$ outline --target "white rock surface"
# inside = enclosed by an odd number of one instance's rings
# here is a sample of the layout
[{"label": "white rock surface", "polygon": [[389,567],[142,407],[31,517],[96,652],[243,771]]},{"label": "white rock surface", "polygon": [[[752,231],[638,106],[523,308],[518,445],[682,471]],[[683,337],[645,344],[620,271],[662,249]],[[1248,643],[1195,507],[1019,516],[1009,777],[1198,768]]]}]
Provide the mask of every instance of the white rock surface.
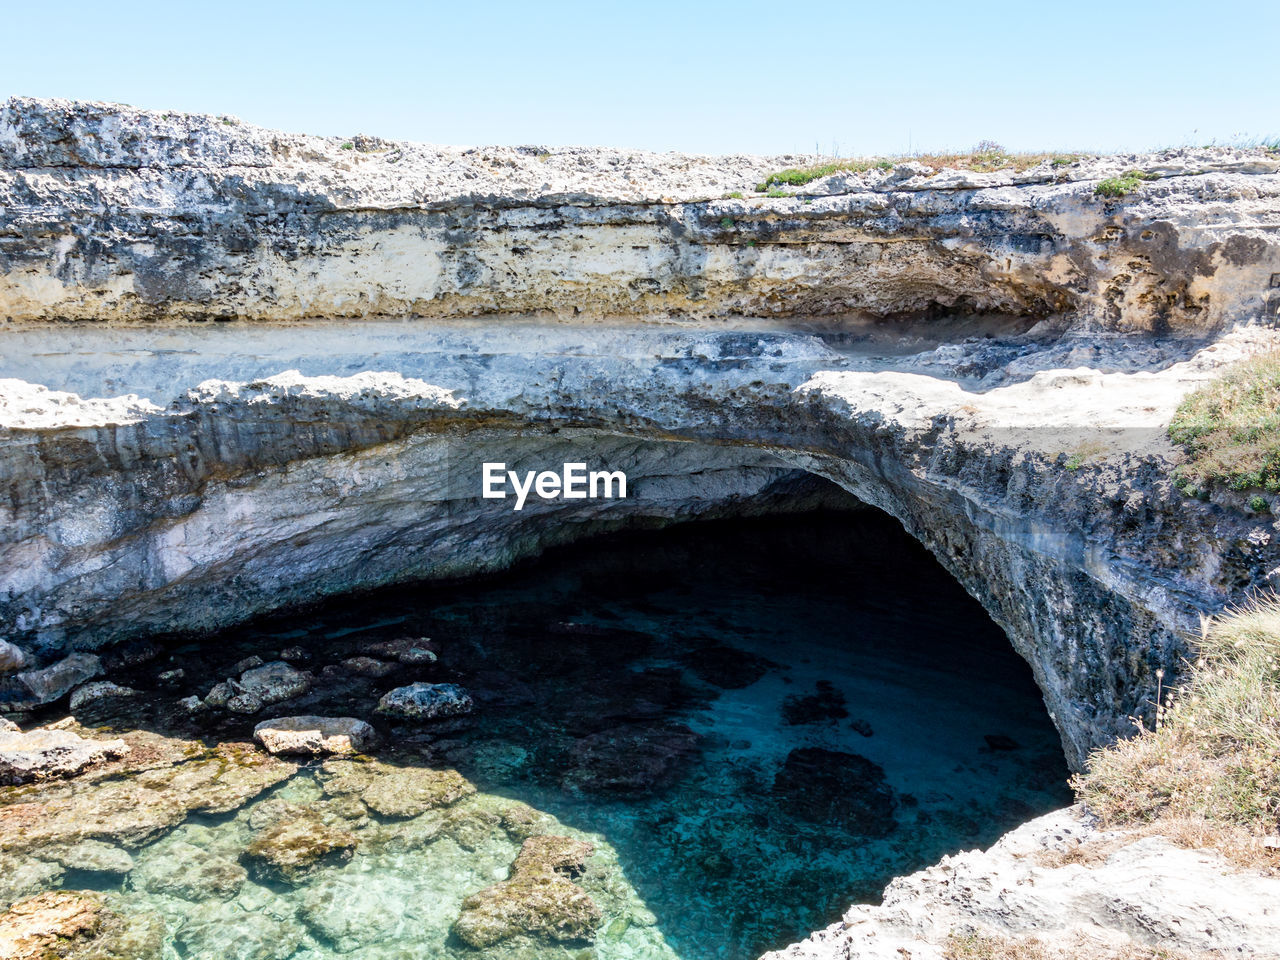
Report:
[{"label": "white rock surface", "polygon": [[[1241,870],[1213,851],[1183,849],[1158,836],[1124,840],[1124,834],[1102,834],[1083,819],[1079,808],[1069,808],[1034,820],[1005,835],[991,850],[962,852],[922,871],[891,882],[879,906],[854,906],[839,922],[786,949],[764,955],[767,960],[944,960],[949,935],[977,934],[1001,939],[1036,938],[1049,945],[1082,944],[1080,956],[1090,956],[1089,943],[1097,950],[1133,947],[1246,958],[1280,957],[1280,878]],[[1100,861],[1055,863],[1054,855],[1082,845],[1117,842],[1121,844]]]},{"label": "white rock surface", "polygon": [[369,724],[357,718],[345,717],[290,716],[260,722],[254,729],[254,738],[273,754],[342,754],[365,753],[377,743],[377,734]]},{"label": "white rock surface", "polygon": [[19,784],[41,779],[74,775],[90,765],[123,755],[131,749],[121,740],[96,740],[84,738],[68,730],[37,728],[24,733],[13,731],[0,731],[0,784]]}]

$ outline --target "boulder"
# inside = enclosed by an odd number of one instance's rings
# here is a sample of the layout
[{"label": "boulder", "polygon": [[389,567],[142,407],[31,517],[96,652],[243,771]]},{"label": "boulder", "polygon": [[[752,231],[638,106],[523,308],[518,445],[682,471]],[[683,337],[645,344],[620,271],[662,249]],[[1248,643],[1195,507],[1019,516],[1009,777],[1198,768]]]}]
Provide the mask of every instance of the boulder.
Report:
[{"label": "boulder", "polygon": [[110,681],[94,681],[79,687],[71,694],[70,707],[73,711],[88,703],[98,700],[113,698],[131,697],[136,695],[136,691],[131,688],[120,686]]},{"label": "boulder", "polygon": [[455,684],[417,682],[406,686],[396,688],[383,695],[377,707],[377,712],[385,715],[420,720],[457,716],[470,713],[474,706],[471,696],[465,689]]},{"label": "boulder", "polygon": [[568,878],[579,874],[593,849],[589,843],[563,836],[535,836],[525,841],[513,865],[511,878],[466,897],[452,931],[472,947],[485,948],[517,936],[526,936],[548,941],[591,941],[603,914],[587,892]]},{"label": "boulder", "polygon": [[76,687],[102,674],[102,662],[96,655],[76,653],[38,670],[29,670],[16,674],[16,678],[28,693],[28,706],[38,706],[53,703]]},{"label": "boulder", "polygon": [[277,703],[304,694],[311,688],[311,676],[283,661],[274,661],[245,671],[239,677],[239,692],[249,694],[257,698],[265,705]]},{"label": "boulder", "polygon": [[356,718],[348,717],[290,716],[260,722],[254,729],[254,738],[273,754],[349,754],[366,752],[376,744],[378,736],[369,724]]},{"label": "boulder", "polygon": [[5,675],[22,670],[30,662],[27,654],[19,647],[4,639],[0,639],[0,675]]},{"label": "boulder", "polygon": [[71,731],[39,728],[26,733],[10,731],[0,733],[0,784],[19,784],[48,778],[72,776],[90,765],[125,755],[130,749],[123,740],[102,741],[86,739]]}]

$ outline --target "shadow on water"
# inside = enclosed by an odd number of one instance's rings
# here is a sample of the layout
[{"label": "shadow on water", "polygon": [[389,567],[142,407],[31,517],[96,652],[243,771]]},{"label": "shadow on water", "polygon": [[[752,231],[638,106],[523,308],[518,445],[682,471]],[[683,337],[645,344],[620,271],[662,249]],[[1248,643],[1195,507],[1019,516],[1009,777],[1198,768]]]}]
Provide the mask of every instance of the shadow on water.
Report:
[{"label": "shadow on water", "polygon": [[[988,845],[1017,823],[1070,801],[1059,743],[1029,671],[979,605],[889,517],[871,510],[691,524],[658,532],[619,534],[555,550],[506,574],[463,583],[402,587],[330,601],[305,612],[272,616],[200,643],[187,643],[137,671],[131,683],[167,690],[143,721],[215,740],[245,739],[262,716],[311,713],[365,717],[387,736],[380,757],[394,763],[453,766],[485,792],[521,800],[573,827],[603,835],[670,946],[684,960],[754,957],[838,918],[850,902],[875,902],[889,880],[958,850]],[[237,660],[255,653],[272,660],[284,646],[304,646],[317,682],[310,693],[254,717],[208,716],[197,730],[170,705],[182,696],[205,693]],[[461,683],[472,692],[477,708],[469,718],[393,726],[372,711],[383,691],[419,679]],[[440,661],[380,678],[338,664],[381,640],[430,635]],[[156,679],[178,661],[187,673],[180,684],[166,688]]]}]

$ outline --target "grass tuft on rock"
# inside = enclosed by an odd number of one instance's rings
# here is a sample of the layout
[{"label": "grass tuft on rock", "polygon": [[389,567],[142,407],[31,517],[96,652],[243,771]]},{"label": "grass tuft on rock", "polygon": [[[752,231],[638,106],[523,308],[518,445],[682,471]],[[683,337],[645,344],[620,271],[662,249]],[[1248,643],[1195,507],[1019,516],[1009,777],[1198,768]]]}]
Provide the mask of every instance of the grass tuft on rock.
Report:
[{"label": "grass tuft on rock", "polygon": [[1155,728],[1091,754],[1087,772],[1074,778],[1073,785],[1081,799],[1107,825],[1191,822],[1244,830],[1256,837],[1274,834],[1280,812],[1280,597],[1260,598],[1207,623],[1197,644],[1197,656],[1182,687],[1170,691],[1157,711]]},{"label": "grass tuft on rock", "polygon": [[1121,198],[1134,192],[1143,182],[1159,179],[1158,175],[1134,169],[1118,177],[1107,178],[1099,182],[1095,189],[1097,195],[1106,198]]},{"label": "grass tuft on rock", "polygon": [[1217,485],[1237,491],[1258,490],[1280,493],[1280,351],[1272,351],[1237,364],[1221,377],[1187,396],[1179,407],[1169,428],[1170,440],[1184,447],[1189,459],[1175,470],[1174,481],[1181,490],[1191,496],[1207,495]]}]

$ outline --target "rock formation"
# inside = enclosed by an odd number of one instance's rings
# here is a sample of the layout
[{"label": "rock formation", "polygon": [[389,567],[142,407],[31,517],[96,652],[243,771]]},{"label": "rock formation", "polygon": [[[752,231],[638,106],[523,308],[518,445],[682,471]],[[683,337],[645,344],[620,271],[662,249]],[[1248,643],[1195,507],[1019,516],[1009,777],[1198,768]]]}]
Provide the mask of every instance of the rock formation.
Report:
[{"label": "rock formation", "polygon": [[[820,475],[900,519],[981,600],[1034,670],[1073,764],[1145,709],[1157,667],[1176,667],[1183,631],[1280,567],[1268,518],[1185,499],[1168,483],[1174,452],[1161,432],[1180,396],[1224,362],[1266,342],[1252,323],[1274,312],[1280,158],[1262,151],[1179,151],[983,175],[911,165],[815,180],[794,197],[758,198],[751,189],[769,171],[803,158],[705,158],[605,150],[451,149],[362,139],[357,143],[272,133],[231,120],[151,113],[110,105],[12,99],[0,112],[0,463],[0,633],[43,660],[148,631],[210,629],[321,593],[494,568],[559,541],[618,526],[797,505],[797,477]],[[628,474],[627,499],[531,502],[521,511],[478,497],[482,462],[541,469],[576,459]],[[1126,199],[1096,197],[1097,179],[1136,166],[1160,176]]]}]

